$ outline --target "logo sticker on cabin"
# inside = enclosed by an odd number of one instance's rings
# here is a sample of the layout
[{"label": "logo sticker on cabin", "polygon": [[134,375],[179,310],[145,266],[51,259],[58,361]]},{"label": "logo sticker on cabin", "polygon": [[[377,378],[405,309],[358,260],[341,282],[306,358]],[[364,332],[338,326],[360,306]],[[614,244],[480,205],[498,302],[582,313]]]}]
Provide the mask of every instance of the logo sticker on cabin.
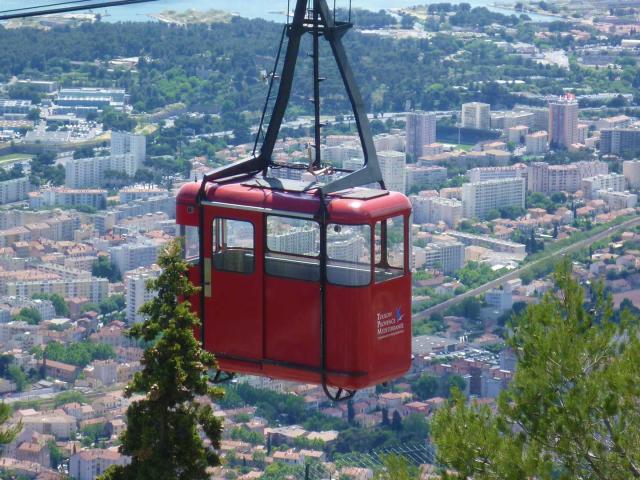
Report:
[{"label": "logo sticker on cabin", "polygon": [[394,312],[376,313],[377,331],[378,340],[380,340],[405,333],[405,325],[404,320],[405,316],[402,311],[402,307],[397,307]]}]

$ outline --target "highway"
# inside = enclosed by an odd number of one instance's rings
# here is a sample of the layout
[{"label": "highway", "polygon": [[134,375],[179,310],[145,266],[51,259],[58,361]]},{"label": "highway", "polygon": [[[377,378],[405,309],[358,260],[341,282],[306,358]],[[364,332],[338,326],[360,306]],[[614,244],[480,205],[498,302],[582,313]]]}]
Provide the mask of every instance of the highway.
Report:
[{"label": "highway", "polygon": [[607,238],[621,230],[640,225],[640,216],[609,228],[588,238],[563,248],[541,259],[523,266],[481,286],[454,297],[444,302],[429,308],[413,315],[413,321],[422,321],[428,319],[433,313],[441,313],[463,301],[464,299],[481,295],[492,289],[500,286],[505,282],[518,278],[528,269],[552,258],[561,257],[588,247],[592,244],[598,242]]}]

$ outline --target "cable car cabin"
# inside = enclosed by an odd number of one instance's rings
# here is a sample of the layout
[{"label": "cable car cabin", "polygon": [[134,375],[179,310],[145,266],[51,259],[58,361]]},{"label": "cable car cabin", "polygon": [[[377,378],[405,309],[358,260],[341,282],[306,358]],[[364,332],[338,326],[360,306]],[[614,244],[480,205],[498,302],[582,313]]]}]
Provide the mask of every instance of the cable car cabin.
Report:
[{"label": "cable car cabin", "polygon": [[317,190],[304,191],[297,182],[249,178],[249,180],[207,184],[200,204],[197,195],[202,184],[195,182],[182,187],[177,198],[177,221],[187,239],[187,253],[192,263],[190,275],[195,284],[202,287],[202,293],[191,300],[194,310],[201,314],[205,348],[216,355],[220,371],[259,375],[294,381],[316,383],[347,390],[361,389],[402,376],[409,369],[411,360],[411,282],[409,264],[409,233],[411,206],[407,198],[400,193],[366,189],[353,189],[326,196],[324,210]]}]

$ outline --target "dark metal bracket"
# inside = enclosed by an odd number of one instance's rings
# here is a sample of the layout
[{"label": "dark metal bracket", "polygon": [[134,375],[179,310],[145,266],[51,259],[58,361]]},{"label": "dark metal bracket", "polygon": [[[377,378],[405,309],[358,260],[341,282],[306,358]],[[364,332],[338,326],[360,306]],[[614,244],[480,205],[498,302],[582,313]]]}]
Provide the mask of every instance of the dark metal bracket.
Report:
[{"label": "dark metal bracket", "polygon": [[277,78],[276,71],[271,76],[271,82],[278,78],[280,82],[275,103],[262,145],[258,154],[230,165],[218,168],[203,178],[199,197],[203,198],[207,183],[241,175],[256,175],[260,173],[265,177],[270,166],[274,165],[272,157],[275,146],[291,96],[295,71],[299,55],[302,36],[312,34],[314,41],[313,56],[314,66],[314,89],[315,143],[313,147],[316,156],[311,167],[315,170],[321,169],[321,147],[320,143],[322,124],[320,120],[320,85],[324,78],[320,77],[319,38],[323,37],[329,43],[353,111],[358,132],[364,155],[364,165],[362,169],[353,172],[322,187],[322,191],[325,195],[350,188],[376,183],[385,188],[374,144],[370,123],[366,114],[364,103],[342,41],[342,37],[353,25],[349,22],[336,21],[330,10],[326,0],[312,0],[313,8],[308,8],[308,0],[297,0],[292,23],[285,27],[284,34],[288,39],[288,43],[281,75]]}]

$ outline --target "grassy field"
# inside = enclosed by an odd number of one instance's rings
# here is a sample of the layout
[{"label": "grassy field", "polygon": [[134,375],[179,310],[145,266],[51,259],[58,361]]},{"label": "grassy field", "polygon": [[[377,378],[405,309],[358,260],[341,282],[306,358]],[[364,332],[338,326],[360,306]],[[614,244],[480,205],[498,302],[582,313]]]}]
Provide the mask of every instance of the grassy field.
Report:
[{"label": "grassy field", "polygon": [[8,155],[0,156],[0,165],[8,163],[11,163],[22,160],[28,160],[34,157],[32,156],[34,155],[24,154],[10,154]]}]

